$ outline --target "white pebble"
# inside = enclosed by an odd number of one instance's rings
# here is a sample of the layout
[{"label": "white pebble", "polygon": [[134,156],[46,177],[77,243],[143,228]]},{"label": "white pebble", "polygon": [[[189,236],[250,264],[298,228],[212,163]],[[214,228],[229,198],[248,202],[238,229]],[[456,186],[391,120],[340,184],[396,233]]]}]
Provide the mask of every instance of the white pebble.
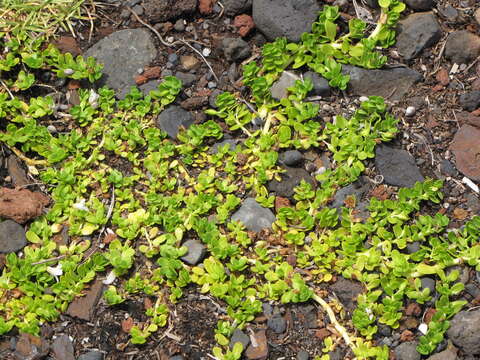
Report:
[{"label": "white pebble", "polygon": [[421,333],[425,335],[427,333],[428,329],[428,325],[425,323],[421,323],[418,327],[418,329]]},{"label": "white pebble", "polygon": [[75,71],[72,69],[68,68],[63,71],[65,75],[69,76],[73,74],[74,74]]},{"label": "white pebble", "polygon": [[208,57],[211,53],[211,49],[208,48],[204,48],[202,52],[203,56]]},{"label": "white pebble", "polygon": [[364,96],[361,96],[359,99],[360,102],[363,102],[368,101],[368,97]]},{"label": "white pebble", "polygon": [[405,113],[407,117],[411,117],[411,116],[415,115],[416,111],[416,108],[414,106],[410,106],[406,109]]},{"label": "white pebble", "polygon": [[47,128],[48,131],[53,134],[58,132],[57,131],[57,130],[55,126],[53,125],[48,125]]},{"label": "white pebble", "polygon": [[462,180],[462,182],[472,189],[474,191],[478,193],[480,192],[480,190],[478,186],[474,183],[473,182],[473,181],[466,177],[465,176]]}]

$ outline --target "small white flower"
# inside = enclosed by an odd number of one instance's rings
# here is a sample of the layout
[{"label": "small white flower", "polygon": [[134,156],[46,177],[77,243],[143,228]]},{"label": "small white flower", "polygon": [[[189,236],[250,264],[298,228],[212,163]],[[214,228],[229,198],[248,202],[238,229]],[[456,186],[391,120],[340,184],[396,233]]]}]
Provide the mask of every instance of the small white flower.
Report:
[{"label": "small white flower", "polygon": [[63,264],[59,264],[55,267],[51,267],[49,266],[48,265],[46,269],[49,274],[55,277],[55,278],[58,283],[58,276],[60,276],[63,274],[62,265]]},{"label": "small white flower", "polygon": [[68,68],[63,71],[65,75],[69,76],[74,74],[75,71],[72,69]]},{"label": "small white flower", "polygon": [[88,207],[85,205],[86,201],[83,197],[81,200],[73,205],[73,207],[80,210],[89,211]]},{"label": "small white flower", "polygon": [[418,328],[418,329],[424,336],[427,333],[428,329],[428,325],[425,323],[421,323]]},{"label": "small white flower", "polygon": [[98,105],[97,100],[98,100],[100,96],[92,89],[91,88],[89,96],[89,100],[88,101],[91,106],[95,108],[99,106]]},{"label": "small white flower", "polygon": [[107,275],[107,276],[105,280],[103,280],[103,284],[108,285],[112,284],[115,281],[116,277],[116,276],[113,270]]}]

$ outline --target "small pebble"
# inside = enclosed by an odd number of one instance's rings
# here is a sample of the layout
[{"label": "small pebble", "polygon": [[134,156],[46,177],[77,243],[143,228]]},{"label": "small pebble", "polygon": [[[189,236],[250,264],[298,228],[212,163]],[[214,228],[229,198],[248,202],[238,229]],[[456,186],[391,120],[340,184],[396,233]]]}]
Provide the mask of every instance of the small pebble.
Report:
[{"label": "small pebble", "polygon": [[211,49],[208,48],[204,48],[202,52],[203,56],[208,57],[211,53]]},{"label": "small pebble", "polygon": [[361,96],[359,99],[360,102],[363,102],[368,101],[368,97],[364,96]]},{"label": "small pebble", "polygon": [[166,63],[166,68],[169,69],[173,69],[175,66],[173,63],[169,62]]},{"label": "small pebble", "polygon": [[57,133],[57,131],[56,127],[52,125],[48,125],[47,128],[48,131],[53,134]]},{"label": "small pebble", "polygon": [[174,25],[174,29],[179,32],[183,32],[185,29],[185,21],[182,19],[180,19],[176,21]]},{"label": "small pebble", "polygon": [[213,81],[209,81],[207,86],[208,86],[209,89],[213,89],[217,87],[217,83]]},{"label": "small pebble", "polygon": [[144,70],[143,68],[139,68],[138,70],[137,68],[137,73],[140,74],[141,74],[145,71]]},{"label": "small pebble", "polygon": [[174,38],[175,37],[171,36],[166,38],[167,42],[172,43],[174,42]]},{"label": "small pebble", "polygon": [[178,63],[178,59],[179,59],[177,54],[175,53],[171,53],[173,54],[169,54],[168,58],[168,62],[173,63],[171,64],[176,64]]},{"label": "small pebble", "polygon": [[405,113],[407,117],[411,117],[411,116],[415,115],[416,111],[416,108],[412,106],[408,106],[405,112]]}]

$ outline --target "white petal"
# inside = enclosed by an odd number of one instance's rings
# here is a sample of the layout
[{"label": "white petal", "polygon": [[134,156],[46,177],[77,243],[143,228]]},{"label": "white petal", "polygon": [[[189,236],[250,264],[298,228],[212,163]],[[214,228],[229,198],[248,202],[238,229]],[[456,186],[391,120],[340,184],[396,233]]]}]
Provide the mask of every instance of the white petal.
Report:
[{"label": "white petal", "polygon": [[116,277],[116,276],[113,270],[107,275],[107,276],[105,280],[103,280],[103,284],[108,285],[112,284],[115,281]]},{"label": "white petal", "polygon": [[424,336],[427,333],[428,329],[428,325],[425,323],[421,323],[418,328],[418,329]]},{"label": "white petal", "polygon": [[468,186],[474,191],[478,193],[480,192],[480,190],[479,188],[473,181],[466,177],[465,176],[462,180],[462,182],[466,184]]},{"label": "white petal", "polygon": [[49,266],[48,265],[46,269],[49,274],[55,277],[60,276],[63,274],[62,265],[63,264],[59,264],[55,267],[51,267]]},{"label": "white petal", "polygon": [[82,198],[81,200],[73,205],[73,207],[80,210],[89,211],[88,207],[86,207],[85,202],[86,204],[86,200]]}]

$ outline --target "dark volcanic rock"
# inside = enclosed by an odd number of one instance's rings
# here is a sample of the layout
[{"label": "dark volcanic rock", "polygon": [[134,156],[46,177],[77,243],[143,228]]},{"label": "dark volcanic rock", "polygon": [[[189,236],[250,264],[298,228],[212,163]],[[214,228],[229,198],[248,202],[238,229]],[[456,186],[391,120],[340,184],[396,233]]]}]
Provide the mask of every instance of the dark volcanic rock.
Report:
[{"label": "dark volcanic rock", "polygon": [[275,192],[277,196],[289,198],[292,198],[294,194],[294,188],[300,184],[301,180],[308,182],[313,185],[316,184],[314,180],[307,171],[301,168],[293,168],[287,167],[287,172],[281,174],[282,181],[273,180],[268,183],[268,187],[269,191]]},{"label": "dark volcanic rock", "polygon": [[0,253],[8,253],[15,252],[21,249],[27,245],[27,239],[26,241],[25,231],[24,227],[20,225],[14,221],[10,220],[5,220],[0,223]]},{"label": "dark volcanic rock", "polygon": [[239,221],[243,223],[248,230],[258,232],[266,228],[270,228],[273,223],[276,219],[274,215],[270,209],[265,208],[258,204],[254,198],[246,198],[243,202],[239,210],[234,213],[231,218],[232,221]]},{"label": "dark volcanic rock", "polygon": [[117,97],[121,99],[129,92],[131,87],[136,85],[135,78],[138,74],[138,70],[150,64],[156,57],[157,51],[151,35],[148,30],[140,29],[128,29],[115,32],[101,40],[87,50],[84,56],[93,56],[100,63],[104,65],[103,76],[100,81],[101,85],[106,85],[117,92]]},{"label": "dark volcanic rock", "polygon": [[225,11],[226,15],[231,16],[242,14],[247,12],[251,9],[252,5],[252,0],[223,0],[222,3],[225,8]]},{"label": "dark volcanic rock", "polygon": [[175,139],[179,131],[182,127],[187,128],[195,122],[191,113],[186,111],[180,107],[173,105],[164,110],[158,117],[157,122],[157,126],[168,134],[170,138]]},{"label": "dark volcanic rock", "polygon": [[448,336],[451,341],[464,352],[465,355],[476,355],[480,354],[480,309],[470,311],[461,311],[454,316],[450,322],[450,327],[447,331]]},{"label": "dark volcanic rock", "polygon": [[368,96],[375,95],[385,97],[389,97],[389,100],[394,101],[401,100],[414,84],[422,79],[422,75],[416,71],[409,68],[403,67],[390,69],[370,70],[352,66],[343,66],[343,73],[350,75],[349,89],[354,95],[363,96]]},{"label": "dark volcanic rock", "polygon": [[415,13],[410,15],[399,23],[400,29],[400,33],[398,36],[396,45],[400,53],[406,60],[410,60],[418,56],[424,49],[433,45],[439,41],[441,37],[441,29],[432,11],[427,13]]},{"label": "dark volcanic rock", "polygon": [[240,38],[224,38],[222,41],[222,45],[226,59],[230,61],[241,61],[247,58],[251,55],[251,50],[249,44],[245,41]]},{"label": "dark volcanic rock", "polygon": [[384,179],[387,184],[402,187],[412,187],[417,181],[421,181],[425,180],[415,162],[415,160],[406,150],[397,149],[384,145],[378,145],[376,151],[375,164],[378,172],[383,175]]},{"label": "dark volcanic rock", "polygon": [[466,64],[473,60],[480,55],[480,37],[465,30],[457,31],[452,33],[448,36],[447,41],[445,47],[445,56],[450,59],[454,62],[460,64],[464,63]]},{"label": "dark volcanic rock", "polygon": [[285,37],[289,40],[295,42],[299,41],[302,33],[311,31],[311,25],[317,19],[320,8],[315,0],[255,0],[253,3],[253,8],[252,12],[254,21],[258,29],[270,40],[280,37]]},{"label": "dark volcanic rock", "polygon": [[163,22],[181,17],[185,15],[189,15],[195,11],[197,7],[197,0],[181,0],[183,1],[175,0],[143,0],[143,7],[151,23]]},{"label": "dark volcanic rock", "polygon": [[480,107],[480,90],[475,90],[477,91],[466,92],[468,93],[462,94],[459,98],[459,102],[463,109],[469,111],[473,111]]},{"label": "dark volcanic rock", "polygon": [[434,0],[405,0],[405,2],[411,9],[418,10],[429,10],[433,7],[434,3]]}]

